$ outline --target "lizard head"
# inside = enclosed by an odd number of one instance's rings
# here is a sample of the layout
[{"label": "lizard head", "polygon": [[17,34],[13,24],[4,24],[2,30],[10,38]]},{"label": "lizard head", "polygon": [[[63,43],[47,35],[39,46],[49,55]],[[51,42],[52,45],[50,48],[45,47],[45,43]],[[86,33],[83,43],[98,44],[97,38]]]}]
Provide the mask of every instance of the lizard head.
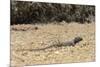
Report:
[{"label": "lizard head", "polygon": [[75,37],[74,40],[74,42],[75,44],[83,40],[83,38],[78,36],[79,37]]}]

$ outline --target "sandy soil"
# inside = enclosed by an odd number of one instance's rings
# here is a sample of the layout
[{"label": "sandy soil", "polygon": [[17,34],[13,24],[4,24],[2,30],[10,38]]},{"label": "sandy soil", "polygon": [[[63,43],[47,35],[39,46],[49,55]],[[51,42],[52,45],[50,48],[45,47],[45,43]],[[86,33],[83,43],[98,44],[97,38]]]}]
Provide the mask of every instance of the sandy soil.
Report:
[{"label": "sandy soil", "polygon": [[[22,67],[26,65],[30,65],[45,64],[51,64],[68,63],[85,62],[88,62],[95,61],[95,25],[94,23],[86,24],[69,23],[71,24],[64,23],[58,24],[54,24],[50,23],[52,24],[42,24],[28,25],[12,25],[11,28],[11,66],[14,67]],[[46,47],[54,43],[59,41],[61,42],[67,40],[72,40],[72,39],[77,36],[81,36],[83,39],[84,40],[80,42],[73,47],[72,46],[60,47],[58,48],[54,47],[44,50],[37,51],[23,50],[24,49],[38,49]]]}]

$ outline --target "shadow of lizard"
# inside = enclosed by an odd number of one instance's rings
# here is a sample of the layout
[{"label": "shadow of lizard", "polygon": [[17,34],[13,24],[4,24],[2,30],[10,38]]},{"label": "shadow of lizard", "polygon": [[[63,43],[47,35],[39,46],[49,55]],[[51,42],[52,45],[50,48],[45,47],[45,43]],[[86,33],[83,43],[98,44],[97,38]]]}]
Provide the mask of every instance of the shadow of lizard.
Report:
[{"label": "shadow of lizard", "polygon": [[16,50],[19,51],[39,51],[48,49],[53,47],[57,48],[56,47],[69,46],[74,46],[78,43],[83,40],[83,38],[78,36],[79,37],[76,37],[73,39],[69,41],[65,41],[60,43],[60,42],[46,47],[38,49],[26,49]]}]

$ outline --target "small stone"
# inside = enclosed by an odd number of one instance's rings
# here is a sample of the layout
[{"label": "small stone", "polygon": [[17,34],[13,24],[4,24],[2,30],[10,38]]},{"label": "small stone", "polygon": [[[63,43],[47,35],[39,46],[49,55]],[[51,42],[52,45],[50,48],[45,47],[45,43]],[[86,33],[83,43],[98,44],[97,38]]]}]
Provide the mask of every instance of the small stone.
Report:
[{"label": "small stone", "polygon": [[40,29],[38,27],[34,27],[35,31],[36,30]]},{"label": "small stone", "polygon": [[59,54],[59,51],[55,51],[55,54]]}]

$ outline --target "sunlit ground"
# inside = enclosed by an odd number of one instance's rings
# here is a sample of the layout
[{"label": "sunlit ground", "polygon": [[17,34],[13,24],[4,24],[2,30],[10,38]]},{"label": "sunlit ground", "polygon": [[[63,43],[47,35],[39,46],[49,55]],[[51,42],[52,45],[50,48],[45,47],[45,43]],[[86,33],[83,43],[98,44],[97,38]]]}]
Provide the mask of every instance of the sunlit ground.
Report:
[{"label": "sunlit ground", "polygon": [[[65,23],[56,24],[50,23],[52,24],[43,24],[29,25],[31,24],[23,25],[12,25],[11,28],[11,66],[17,66],[19,67],[25,65],[29,65],[46,64],[50,64],[67,63],[84,62],[88,62],[95,61],[95,23],[86,24],[70,23],[71,24]],[[83,41],[80,42],[73,47],[71,46],[62,47],[58,48],[51,48],[41,51],[27,51],[29,50],[23,51],[17,51],[15,50],[28,49],[37,49],[45,47],[50,45],[58,41],[71,40],[77,36],[79,36],[83,38]]]}]

